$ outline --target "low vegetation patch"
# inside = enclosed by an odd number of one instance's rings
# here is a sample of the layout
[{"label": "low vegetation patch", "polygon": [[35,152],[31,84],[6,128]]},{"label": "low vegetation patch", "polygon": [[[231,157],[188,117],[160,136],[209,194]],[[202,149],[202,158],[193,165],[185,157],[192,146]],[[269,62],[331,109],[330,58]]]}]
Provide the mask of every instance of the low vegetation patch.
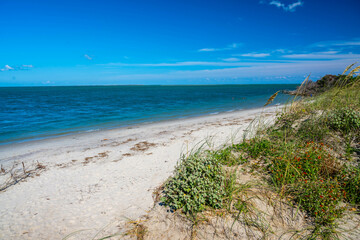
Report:
[{"label": "low vegetation patch", "polygon": [[212,155],[208,153],[199,153],[194,154],[187,157],[183,156],[183,159],[176,169],[176,175],[167,182],[164,187],[164,191],[165,197],[162,199],[165,204],[169,206],[174,210],[181,209],[186,213],[193,214],[201,211],[208,207],[218,209],[223,206],[223,198],[225,194],[224,187],[224,174],[219,161]]},{"label": "low vegetation patch", "polygon": [[238,167],[245,165],[262,176],[265,183],[279,196],[308,215],[313,228],[306,238],[311,239],[329,239],[338,238],[337,221],[350,209],[354,210],[360,206],[360,99],[359,95],[360,87],[359,67],[352,69],[353,65],[346,69],[347,74],[339,75],[327,91],[311,98],[297,99],[283,109],[272,126],[257,128],[254,137],[216,151],[203,151],[183,158],[180,164],[176,169],[175,176],[165,184],[162,201],[173,209],[194,215],[206,209],[223,209],[237,217],[248,210],[249,202],[243,199],[245,186],[239,183],[239,177],[236,173]]}]

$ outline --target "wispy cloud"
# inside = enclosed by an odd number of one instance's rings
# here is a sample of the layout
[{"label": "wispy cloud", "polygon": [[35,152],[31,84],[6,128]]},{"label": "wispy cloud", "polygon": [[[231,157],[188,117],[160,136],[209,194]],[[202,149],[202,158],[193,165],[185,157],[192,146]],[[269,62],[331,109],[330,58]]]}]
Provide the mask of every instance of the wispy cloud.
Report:
[{"label": "wispy cloud", "polygon": [[[244,63],[236,62],[239,59],[233,58],[229,59],[231,60],[227,59],[229,61],[221,62],[216,62],[196,61],[189,61],[170,63],[135,63],[131,64],[125,63],[115,63],[101,64],[99,65],[108,66],[118,66],[147,67],[172,67],[193,66],[240,66],[244,66]],[[230,61],[232,60],[231,59],[234,60],[235,61]]]},{"label": "wispy cloud", "polygon": [[33,68],[33,65],[26,65],[16,66],[12,67],[8,65],[5,65],[4,68],[0,69],[1,72],[9,71],[30,70],[28,69]]},{"label": "wispy cloud", "polygon": [[345,47],[360,46],[360,39],[355,39],[353,40],[334,41],[331,41],[319,42],[311,45],[311,47],[334,47],[338,46]]},{"label": "wispy cloud", "polygon": [[85,54],[84,57],[89,60],[92,60],[92,56],[91,58],[88,54]]},{"label": "wispy cloud", "polygon": [[[247,52],[240,53],[230,52],[227,58],[223,58],[220,60],[211,59],[203,61],[187,61],[151,63],[114,63],[102,64],[103,67],[112,71],[112,76],[109,76],[112,80],[143,81],[149,80],[162,82],[163,81],[170,83],[172,80],[187,79],[186,81],[196,80],[201,82],[206,79],[224,81],[231,79],[244,79],[245,82],[251,79],[258,79],[258,82],[266,81],[265,79],[283,79],[280,81],[300,81],[303,75],[311,72],[313,77],[319,77],[326,74],[337,74],[342,72],[346,66],[360,60],[360,53],[357,46],[360,44],[360,40],[350,40],[348,41],[326,42],[320,44],[331,47],[325,48],[314,48],[309,45],[302,48],[294,49],[277,48],[273,49],[259,49]],[[136,67],[140,67],[142,73],[134,74],[129,73],[123,66]],[[353,49],[344,51],[345,47],[336,48],[330,46],[354,46]],[[283,76],[290,77],[284,80]]]},{"label": "wispy cloud", "polygon": [[354,61],[358,59],[360,59],[360,54],[346,53],[348,54],[339,54],[339,52],[337,51],[328,51],[324,52],[319,52],[300,54],[290,54],[281,56],[284,58],[291,59],[321,59],[325,60],[344,59],[353,59]]},{"label": "wispy cloud", "polygon": [[23,68],[33,68],[33,65],[22,65]]},{"label": "wispy cloud", "polygon": [[14,68],[9,66],[10,65],[5,65],[5,68],[3,69],[8,70],[14,70]]},{"label": "wispy cloud", "polygon": [[239,67],[254,66],[263,65],[264,63],[279,62],[295,62],[295,60],[266,60],[260,59],[262,60],[246,61],[239,61],[242,59],[236,58],[230,58],[226,59],[223,59],[223,61],[208,61],[210,62],[202,61],[189,61],[170,63],[116,63],[98,64],[98,66],[111,67],[111,68],[115,67],[150,67],[148,68],[155,67],[181,67],[194,66],[201,67],[203,66],[208,67],[206,66],[213,67]]},{"label": "wispy cloud", "polygon": [[232,58],[226,58],[221,60],[228,62],[235,62],[241,60],[238,58],[230,57]]},{"label": "wispy cloud", "polygon": [[286,49],[276,49],[271,52],[273,53],[282,53],[282,54],[286,53],[290,53],[293,51]]},{"label": "wispy cloud", "polygon": [[313,75],[336,74],[341,73],[347,65],[353,63],[353,60],[343,59],[338,59],[334,60],[326,60],[328,61],[320,60],[303,60],[283,62],[252,62],[242,63],[244,66],[229,68],[194,70],[174,71],[165,73],[147,74],[116,75],[109,77],[113,80],[120,80],[124,79],[133,80],[160,80],[191,79],[210,79],[214,80],[237,79],[243,79],[254,78],[259,79],[259,82],[264,82],[264,79],[268,77],[291,76],[295,77],[294,80],[299,82],[303,81],[302,76],[311,72]]},{"label": "wispy cloud", "polygon": [[300,0],[291,4],[289,4],[287,5],[279,1],[275,0],[269,2],[270,5],[273,5],[279,8],[282,8],[284,11],[293,12],[297,9],[296,8],[303,5],[303,2]]},{"label": "wispy cloud", "polygon": [[4,72],[5,71],[10,71],[14,70],[14,68],[8,65],[5,65],[4,68],[0,69],[0,71]]},{"label": "wispy cloud", "polygon": [[293,3],[289,5],[288,5],[287,9],[290,11],[295,11],[295,8],[299,6],[302,6],[303,4],[303,2],[299,1],[294,3]]},{"label": "wispy cloud", "polygon": [[243,45],[242,43],[233,43],[227,46],[228,47],[220,48],[204,48],[197,50],[200,52],[208,52],[219,51],[230,50],[235,49]]},{"label": "wispy cloud", "polygon": [[248,57],[257,58],[261,58],[270,56],[270,53],[247,53],[243,54],[234,54],[234,56]]},{"label": "wispy cloud", "polygon": [[197,50],[200,52],[208,52],[217,51],[217,49],[213,48],[204,48]]}]

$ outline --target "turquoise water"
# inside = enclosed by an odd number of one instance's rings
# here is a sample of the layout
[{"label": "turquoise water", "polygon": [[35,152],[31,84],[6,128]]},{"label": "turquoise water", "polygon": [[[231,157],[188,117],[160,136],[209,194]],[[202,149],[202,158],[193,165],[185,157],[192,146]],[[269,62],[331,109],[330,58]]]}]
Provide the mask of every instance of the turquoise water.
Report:
[{"label": "turquoise water", "polygon": [[[297,85],[275,84],[273,85],[218,85],[196,86],[90,86],[68,87],[8,87],[0,88],[0,144],[4,144],[32,140],[57,135],[127,126],[141,123],[197,116],[237,110],[254,108],[263,106],[267,99],[276,91],[285,89],[290,90],[295,89]],[[286,102],[290,96],[280,94],[275,100],[273,104]]]}]

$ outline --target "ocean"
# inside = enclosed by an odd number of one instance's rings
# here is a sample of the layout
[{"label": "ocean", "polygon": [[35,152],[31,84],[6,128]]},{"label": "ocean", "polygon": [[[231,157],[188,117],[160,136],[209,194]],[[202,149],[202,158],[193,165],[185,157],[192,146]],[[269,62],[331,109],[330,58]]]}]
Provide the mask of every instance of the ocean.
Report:
[{"label": "ocean", "polygon": [[[114,128],[173,119],[186,118],[210,114],[216,114],[224,112],[261,107],[265,104],[268,98],[278,90],[294,90],[298,85],[292,84],[268,84],[264,85],[221,85],[155,86],[77,86],[55,87],[0,87],[0,145],[39,139],[60,135]],[[285,103],[290,99],[289,95],[279,94],[272,104]]]}]

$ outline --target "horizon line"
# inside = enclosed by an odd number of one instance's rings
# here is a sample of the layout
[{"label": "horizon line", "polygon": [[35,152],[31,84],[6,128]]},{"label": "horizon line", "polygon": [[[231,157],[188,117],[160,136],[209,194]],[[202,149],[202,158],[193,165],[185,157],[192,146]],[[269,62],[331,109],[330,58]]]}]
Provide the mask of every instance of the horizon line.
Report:
[{"label": "horizon line", "polygon": [[298,83],[256,83],[236,84],[186,84],[103,84],[83,85],[34,85],[14,86],[0,86],[0,88],[10,88],[31,87],[99,87],[124,86],[216,86],[237,85],[297,85],[301,84],[300,82]]}]

